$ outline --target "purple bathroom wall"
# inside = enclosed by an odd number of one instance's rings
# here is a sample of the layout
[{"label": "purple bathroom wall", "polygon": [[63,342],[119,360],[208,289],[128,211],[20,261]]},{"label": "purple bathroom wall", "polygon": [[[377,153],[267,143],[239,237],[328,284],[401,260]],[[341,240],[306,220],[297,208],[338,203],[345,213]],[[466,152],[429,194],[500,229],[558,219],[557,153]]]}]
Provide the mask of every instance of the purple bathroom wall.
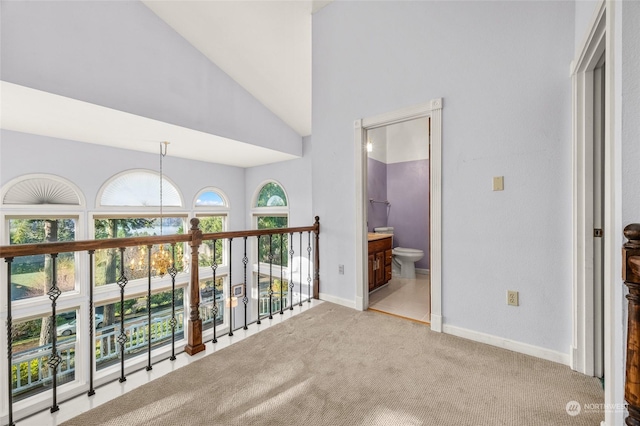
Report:
[{"label": "purple bathroom wall", "polygon": [[[368,168],[367,172],[368,176],[368,199],[372,199],[380,201],[387,200],[387,164],[368,157]],[[382,227],[387,226],[387,205],[379,203],[368,203],[368,229],[371,233],[375,227]]]},{"label": "purple bathroom wall", "polygon": [[420,261],[416,262],[416,268],[429,269],[429,160],[417,160],[405,162],[386,164],[387,184],[387,198],[391,204],[390,212],[388,218],[388,226],[394,227],[394,247],[402,247],[420,249],[424,251],[425,255]]}]

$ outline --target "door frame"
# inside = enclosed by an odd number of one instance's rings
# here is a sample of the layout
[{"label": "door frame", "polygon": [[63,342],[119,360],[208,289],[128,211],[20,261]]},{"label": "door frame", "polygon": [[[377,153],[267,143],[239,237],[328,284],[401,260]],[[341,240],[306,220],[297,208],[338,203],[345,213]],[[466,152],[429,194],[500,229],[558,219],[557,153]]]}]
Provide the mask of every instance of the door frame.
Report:
[{"label": "door frame", "polygon": [[[616,132],[619,127],[616,100],[619,89],[616,74],[616,24],[618,10],[614,0],[601,0],[597,6],[582,44],[576,51],[576,58],[571,62],[573,134],[572,147],[573,174],[572,221],[573,260],[572,313],[573,326],[570,365],[572,369],[588,375],[594,374],[595,333],[593,279],[593,227],[593,129],[594,99],[593,94],[594,70],[604,54],[605,61],[605,90],[604,99],[605,113],[603,177],[604,181],[603,255],[604,283],[604,400],[605,406],[613,406],[623,400],[621,391],[624,387],[624,378],[619,369],[624,363],[616,342],[621,342],[620,331],[621,315],[616,309],[621,303],[616,297],[620,292],[621,283],[617,267],[622,241],[619,199],[620,181],[619,172],[620,160],[616,145]],[[604,412],[606,425],[622,424],[623,410],[609,409]]]},{"label": "door frame", "polygon": [[366,216],[368,200],[367,193],[367,167],[366,134],[367,130],[417,118],[431,117],[430,153],[429,157],[430,171],[430,185],[429,198],[430,202],[429,235],[430,276],[431,288],[430,294],[431,306],[431,330],[442,332],[442,186],[442,115],[443,101],[441,97],[425,103],[382,114],[377,116],[354,120],[354,137],[356,185],[355,191],[356,207],[355,227],[356,265],[356,308],[365,311],[368,307],[368,270],[366,261],[368,257]]}]

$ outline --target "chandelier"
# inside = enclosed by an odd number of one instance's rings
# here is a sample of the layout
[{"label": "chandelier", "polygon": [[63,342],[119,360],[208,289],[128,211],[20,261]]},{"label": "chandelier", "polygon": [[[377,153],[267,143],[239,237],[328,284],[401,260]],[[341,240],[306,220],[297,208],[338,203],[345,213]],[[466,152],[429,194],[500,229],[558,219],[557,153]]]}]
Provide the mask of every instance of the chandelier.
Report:
[{"label": "chandelier", "polygon": [[[171,253],[164,248],[164,244],[160,244],[158,250],[152,253],[151,258],[151,263],[149,266],[155,273],[161,277],[168,273],[169,269],[173,266],[173,261]],[[169,142],[165,141],[160,143],[160,194],[160,235],[163,236],[163,159],[167,153],[167,146]],[[143,269],[145,260],[148,255],[145,246],[138,247],[138,255],[137,259],[132,259],[130,265],[131,270],[139,270]]]}]

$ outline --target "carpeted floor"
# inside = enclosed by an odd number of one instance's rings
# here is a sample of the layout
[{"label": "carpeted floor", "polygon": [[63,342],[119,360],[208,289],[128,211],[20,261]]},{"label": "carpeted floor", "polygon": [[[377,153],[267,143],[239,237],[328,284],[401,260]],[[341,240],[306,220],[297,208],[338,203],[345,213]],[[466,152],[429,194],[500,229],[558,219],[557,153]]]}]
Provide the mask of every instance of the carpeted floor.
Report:
[{"label": "carpeted floor", "polygon": [[572,371],[565,366],[443,334],[432,332],[424,325],[373,312],[361,312],[325,302],[310,310],[206,357],[66,422],[63,426],[176,425],[296,425],[315,426],[342,425],[431,425],[435,426],[452,425],[554,425],[599,425],[604,416],[601,411],[584,409],[574,417],[567,414],[567,404],[576,400],[581,406],[592,407],[603,403],[603,391],[598,380]]}]

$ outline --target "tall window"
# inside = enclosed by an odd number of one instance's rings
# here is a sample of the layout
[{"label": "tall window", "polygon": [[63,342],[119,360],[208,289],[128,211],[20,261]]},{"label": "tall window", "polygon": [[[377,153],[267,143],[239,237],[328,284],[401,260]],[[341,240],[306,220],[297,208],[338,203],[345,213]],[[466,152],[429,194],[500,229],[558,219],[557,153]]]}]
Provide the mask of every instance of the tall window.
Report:
[{"label": "tall window", "polygon": [[[271,310],[276,311],[286,306],[288,298],[288,287],[287,274],[284,269],[288,264],[288,239],[286,235],[275,235],[259,237],[258,250],[258,265],[254,266],[258,282],[260,310],[261,314],[266,314],[269,310],[269,288],[272,292],[271,303]],[[288,200],[284,189],[278,182],[270,181],[263,184],[257,192],[254,201],[253,215],[257,229],[271,229],[288,227]],[[272,275],[268,275],[271,270]]]},{"label": "tall window", "polygon": [[[11,263],[11,282],[1,282],[11,288],[11,299],[20,309],[13,316],[12,365],[12,392],[15,399],[19,400],[51,388],[51,373],[47,366],[51,349],[53,332],[57,332],[58,338],[57,351],[62,358],[57,377],[59,385],[75,380],[75,337],[64,325],[75,321],[76,309],[58,309],[55,319],[51,315],[51,302],[47,294],[54,282],[61,293],[60,297],[71,302],[79,297],[80,282],[77,271],[78,255],[71,253],[59,253],[55,260],[49,255],[16,256]],[[1,243],[9,245],[73,241],[78,239],[79,209],[84,207],[84,197],[78,188],[69,181],[54,175],[34,174],[20,177],[9,182],[3,187],[1,201],[3,214],[1,223],[3,230]],[[54,261],[56,273],[54,278]]]},{"label": "tall window", "polygon": [[[95,286],[115,287],[123,269],[128,280],[124,303],[100,295],[96,301],[95,358],[98,371],[118,362],[118,337],[123,331],[127,337],[125,348],[125,357],[133,357],[144,350],[150,338],[153,347],[158,347],[169,343],[171,339],[169,325],[172,303],[171,280],[168,274],[160,277],[152,270],[153,281],[151,296],[147,301],[146,290],[146,279],[149,273],[149,256],[161,250],[169,251],[178,272],[184,271],[188,266],[184,244],[175,244],[175,253],[169,245],[127,247],[122,257],[118,249],[96,250],[94,257]],[[103,212],[93,216],[94,239],[103,239],[182,234],[186,232],[187,214],[180,211],[184,204],[177,187],[164,175],[160,182],[160,173],[146,170],[132,170],[117,175],[105,183],[98,196],[98,205]],[[186,280],[178,278],[175,296],[178,338],[182,336],[184,320],[184,288]],[[149,312],[152,317],[152,324],[148,323]],[[124,331],[120,328],[124,317]]]},{"label": "tall window", "polygon": [[[224,240],[216,240],[204,239],[199,249],[200,285],[200,310],[204,329],[210,329],[213,325],[213,313],[217,311],[215,322],[219,325],[223,324],[225,316],[225,296],[227,289],[226,285],[229,267],[228,262],[228,243]],[[209,187],[200,191],[196,197],[194,204],[195,215],[200,221],[199,227],[203,234],[227,231],[227,219],[230,206],[227,197],[220,189]],[[216,271],[215,282],[213,278],[213,270],[214,266]],[[214,297],[216,308],[214,310]]]}]

